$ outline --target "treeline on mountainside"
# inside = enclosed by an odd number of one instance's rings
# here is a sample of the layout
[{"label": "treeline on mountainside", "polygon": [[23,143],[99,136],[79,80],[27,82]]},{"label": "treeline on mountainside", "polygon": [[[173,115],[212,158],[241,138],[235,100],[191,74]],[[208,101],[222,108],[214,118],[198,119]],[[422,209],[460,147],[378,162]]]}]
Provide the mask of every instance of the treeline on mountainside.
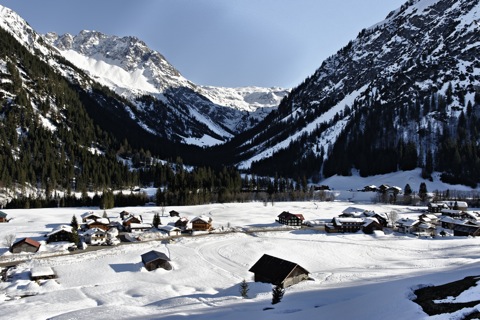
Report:
[{"label": "treeline on mountainside", "polygon": [[[416,99],[400,105],[391,102],[380,104],[374,101],[366,108],[355,108],[354,119],[348,124],[339,137],[324,165],[323,172],[324,176],[328,177],[335,174],[350,175],[353,168],[358,169],[361,176],[367,176],[392,172],[399,170],[410,170],[421,166],[423,178],[430,178],[433,171],[442,172],[442,181],[453,184],[462,184],[475,187],[480,180],[480,151],[478,146],[480,127],[477,111],[480,107],[480,91],[475,91],[475,103],[468,102],[465,111],[458,109],[459,114],[458,118],[447,114],[447,106],[455,94],[462,100],[466,93],[462,91],[457,91],[450,86],[446,96],[436,92],[429,94],[417,94]],[[397,128],[416,128],[413,124],[417,124],[427,116],[435,118],[442,126],[432,127],[431,122],[417,131],[405,132]]]},{"label": "treeline on mountainside", "polygon": [[78,191],[90,187],[101,188],[107,186],[117,186],[130,185],[137,182],[136,176],[117,160],[114,137],[93,124],[78,96],[67,81],[53,70],[50,66],[33,55],[15,40],[8,32],[0,28],[0,58],[6,62],[7,73],[0,76],[11,81],[3,81],[0,88],[9,93],[0,95],[0,114],[2,118],[0,125],[0,179],[2,187],[10,188],[16,185],[24,186],[28,183],[32,186],[47,190],[47,194],[54,189],[70,189],[74,181]]}]

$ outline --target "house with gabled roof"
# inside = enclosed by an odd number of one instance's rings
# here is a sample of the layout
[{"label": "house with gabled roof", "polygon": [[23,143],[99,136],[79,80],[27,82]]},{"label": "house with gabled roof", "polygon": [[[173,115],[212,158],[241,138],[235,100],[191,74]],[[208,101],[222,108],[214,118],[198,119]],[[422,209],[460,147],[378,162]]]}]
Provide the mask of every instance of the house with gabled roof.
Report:
[{"label": "house with gabled roof", "polygon": [[84,232],[83,235],[84,239],[87,244],[92,245],[101,245],[106,244],[107,238],[107,233],[104,229],[98,228],[91,228]]},{"label": "house with gabled roof", "polygon": [[397,220],[396,223],[395,222],[397,229],[399,232],[407,234],[408,233],[413,233],[418,230],[417,226],[422,222],[419,219],[404,218]]},{"label": "house with gabled roof", "polygon": [[65,225],[61,225],[46,235],[47,239],[47,243],[54,242],[66,241],[67,242],[73,242],[73,231],[71,226]]},{"label": "house with gabled roof", "polygon": [[181,229],[181,230],[185,230],[187,227],[187,225],[189,222],[188,218],[184,217],[180,218],[175,222],[175,227],[177,227]]},{"label": "house with gabled roof", "polygon": [[157,229],[166,233],[170,236],[175,236],[180,234],[181,233],[181,229],[172,225],[159,225],[157,228]]},{"label": "house with gabled roof", "polygon": [[96,229],[101,229],[105,231],[109,230],[111,226],[110,227],[110,222],[108,218],[99,218],[101,219],[94,220],[90,220],[86,223],[86,227],[89,229],[98,228]]},{"label": "house with gabled roof", "polygon": [[254,282],[262,282],[269,283],[285,288],[298,283],[309,278],[309,273],[306,269],[295,263],[266,254],[265,254],[248,270],[254,273]]},{"label": "house with gabled roof", "polygon": [[139,216],[130,215],[126,217],[125,218],[122,223],[123,226],[126,231],[130,230],[130,225],[133,224],[142,224],[142,218]]},{"label": "house with gabled roof", "polygon": [[480,236],[480,225],[469,221],[461,221],[463,222],[454,223],[451,228],[454,232],[454,236]]},{"label": "house with gabled roof", "polygon": [[148,223],[130,223],[126,230],[129,232],[141,232],[150,230],[153,227],[152,224]]},{"label": "house with gabled roof", "polygon": [[305,220],[302,214],[293,214],[289,212],[285,211],[278,215],[276,221],[282,224],[290,226],[300,226],[302,225],[304,220]]},{"label": "house with gabled roof", "polygon": [[92,211],[88,211],[90,212],[86,212],[81,215],[82,220],[84,223],[90,220],[94,220],[95,221],[99,219],[103,219],[101,218],[103,217],[97,214]]},{"label": "house with gabled roof", "polygon": [[20,252],[34,253],[38,251],[41,245],[39,242],[27,237],[19,240],[13,244],[10,250],[13,253],[22,253]]},{"label": "house with gabled roof", "polygon": [[192,225],[192,231],[209,231],[212,227],[212,218],[205,215],[200,216],[195,217],[190,221]]},{"label": "house with gabled roof", "polygon": [[172,267],[170,263],[170,259],[165,253],[159,252],[155,250],[152,250],[140,256],[144,265],[147,270],[150,271],[160,268],[162,268],[166,270],[172,270]]}]

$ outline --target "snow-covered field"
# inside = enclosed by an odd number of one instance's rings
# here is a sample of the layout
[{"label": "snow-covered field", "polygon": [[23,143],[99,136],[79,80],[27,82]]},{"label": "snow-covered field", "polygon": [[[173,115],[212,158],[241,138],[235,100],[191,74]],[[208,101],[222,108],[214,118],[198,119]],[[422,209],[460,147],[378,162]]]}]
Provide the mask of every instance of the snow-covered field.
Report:
[{"label": "snow-covered field", "polygon": [[[265,205],[261,202],[179,207],[167,207],[161,220],[164,225],[177,219],[165,216],[172,209],[189,218],[202,214],[212,216],[214,228],[220,229],[237,228],[237,232],[180,238],[169,244],[155,241],[128,244],[97,251],[69,254],[67,250],[42,245],[42,252],[32,256],[13,271],[11,281],[0,283],[2,319],[184,319],[424,319],[429,317],[411,299],[413,289],[426,285],[436,285],[460,279],[468,275],[480,275],[480,238],[450,237],[429,239],[397,234],[327,234],[322,231],[299,229],[280,231],[245,233],[240,230],[280,226],[273,220],[283,211],[303,214],[306,220],[329,220],[349,206],[382,212],[398,211],[400,217],[418,215],[414,208],[335,201],[331,202],[300,202],[278,203]],[[15,232],[17,238],[30,237],[44,244],[44,235],[57,225],[69,223],[73,215],[79,216],[90,208],[4,210],[12,220],[8,223],[0,224],[0,239]],[[288,288],[281,303],[271,306],[271,285],[253,282],[253,274],[247,270],[265,253],[295,262],[309,271],[312,279]],[[149,272],[143,267],[140,255],[154,249],[170,255],[173,271],[159,269]],[[122,210],[142,215],[145,221],[151,222],[154,212],[161,212],[159,207],[130,207],[107,210],[107,215],[114,221]],[[56,280],[29,281],[29,270],[35,266],[51,266],[58,276]],[[249,284],[248,300],[240,298],[239,285],[244,278]],[[38,258],[47,252],[59,250],[67,254],[62,256]],[[13,256],[3,248],[0,262],[10,261]],[[441,315],[430,319],[456,319],[451,315]],[[93,208],[94,212],[102,215],[104,211]]]}]

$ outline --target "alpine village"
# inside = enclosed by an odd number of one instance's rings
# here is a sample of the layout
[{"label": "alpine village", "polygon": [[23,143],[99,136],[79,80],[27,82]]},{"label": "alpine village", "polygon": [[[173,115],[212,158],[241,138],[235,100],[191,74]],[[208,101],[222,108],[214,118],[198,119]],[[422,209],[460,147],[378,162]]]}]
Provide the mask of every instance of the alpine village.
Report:
[{"label": "alpine village", "polygon": [[[160,54],[135,37],[121,37],[85,30],[76,35],[39,34],[18,14],[0,4],[0,305],[9,319],[172,319],[182,317],[196,319],[299,319],[480,319],[479,281],[480,273],[480,4],[473,0],[408,0],[376,25],[362,30],[295,88],[227,88],[199,86],[185,78]],[[121,73],[133,79],[130,84],[114,75]]]}]

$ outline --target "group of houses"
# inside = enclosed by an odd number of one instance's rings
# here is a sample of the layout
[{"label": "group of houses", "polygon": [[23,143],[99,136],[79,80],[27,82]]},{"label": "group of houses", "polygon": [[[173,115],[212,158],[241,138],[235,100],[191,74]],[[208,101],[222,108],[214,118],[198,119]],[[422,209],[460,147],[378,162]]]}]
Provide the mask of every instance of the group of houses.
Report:
[{"label": "group of houses", "polygon": [[[383,230],[383,228],[387,226],[388,222],[387,216],[384,214],[379,214],[372,211],[367,211],[359,208],[349,207],[342,212],[338,217],[334,217],[331,221],[332,222],[324,224],[326,233],[353,233],[361,230],[365,233],[370,234],[377,230]],[[295,214],[285,211],[278,215],[276,221],[279,223],[289,226],[297,226],[310,225],[310,223],[305,221],[303,214]]]},{"label": "group of houses", "polygon": [[396,224],[397,231],[422,236],[436,236],[438,228],[442,229],[441,234],[446,234],[446,230],[450,230],[454,236],[480,236],[480,212],[468,211],[468,204],[463,201],[443,201],[429,204],[426,212],[414,218],[404,218],[397,221]]}]

